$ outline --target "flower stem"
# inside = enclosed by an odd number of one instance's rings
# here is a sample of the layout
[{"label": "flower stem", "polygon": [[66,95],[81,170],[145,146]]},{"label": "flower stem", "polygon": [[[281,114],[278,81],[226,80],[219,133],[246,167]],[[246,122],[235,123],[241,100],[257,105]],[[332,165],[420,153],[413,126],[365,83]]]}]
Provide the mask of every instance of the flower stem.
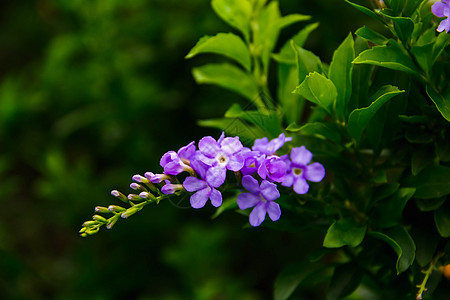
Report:
[{"label": "flower stem", "polygon": [[419,290],[416,297],[417,300],[421,300],[422,298],[423,293],[427,290],[426,287],[427,282],[433,271],[436,270],[436,265],[438,261],[444,254],[443,252],[439,253],[432,259],[428,268],[424,271],[422,271],[425,275],[425,276],[421,284],[416,286]]}]

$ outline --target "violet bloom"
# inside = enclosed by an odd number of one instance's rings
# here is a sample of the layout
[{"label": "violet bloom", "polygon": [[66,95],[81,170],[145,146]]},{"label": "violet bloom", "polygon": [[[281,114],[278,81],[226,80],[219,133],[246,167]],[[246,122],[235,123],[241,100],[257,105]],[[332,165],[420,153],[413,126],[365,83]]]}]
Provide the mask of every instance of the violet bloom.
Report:
[{"label": "violet bloom", "polygon": [[246,147],[244,147],[241,152],[241,153],[244,158],[244,164],[240,171],[241,171],[242,175],[250,175],[256,172],[261,164],[261,160],[264,159],[261,155],[259,151],[253,151]]},{"label": "violet bloom", "polygon": [[250,224],[255,227],[260,225],[264,220],[267,212],[272,221],[276,221],[280,218],[281,212],[279,204],[278,204],[273,201],[281,196],[275,184],[264,179],[260,186],[257,180],[249,175],[245,175],[242,180],[242,185],[251,193],[242,193],[238,195],[237,200],[239,208],[243,210],[252,207],[254,207],[249,217]]},{"label": "violet bloom", "polygon": [[222,196],[220,192],[213,187],[209,186],[205,180],[199,179],[195,177],[187,177],[183,183],[183,187],[189,192],[195,192],[190,198],[190,202],[192,207],[196,209],[204,207],[204,206],[209,198],[213,206],[218,207],[222,204]]},{"label": "violet bloom", "polygon": [[284,182],[286,175],[287,166],[284,160],[279,157],[275,155],[265,157],[265,155],[258,169],[258,174],[262,179],[266,179],[266,176],[270,180],[276,182]]},{"label": "violet bloom", "polygon": [[164,154],[160,160],[160,164],[164,169],[165,174],[173,175],[177,175],[182,172],[186,171],[192,174],[194,172],[190,166],[190,161],[194,155],[196,148],[193,141],[187,145],[179,149],[178,152],[169,151]]},{"label": "violet bloom", "polygon": [[254,147],[253,145],[252,150],[261,152],[262,154],[271,155],[273,154],[284,145],[284,143],[292,140],[291,136],[287,138],[286,139],[284,133],[281,133],[278,137],[273,139],[269,142],[267,138],[267,137],[255,140]]},{"label": "violet bloom", "polygon": [[325,170],[322,164],[316,162],[316,163],[309,164],[312,158],[312,153],[303,146],[297,148],[293,148],[290,154],[290,161],[287,157],[287,155],[283,157],[288,165],[288,169],[285,180],[282,183],[282,185],[288,187],[293,186],[294,191],[298,194],[304,194],[308,192],[309,186],[306,180],[314,182],[320,182],[324,178],[325,174]]},{"label": "violet bloom", "polygon": [[448,34],[450,30],[450,1],[448,0],[442,0],[440,1],[435,3],[432,7],[432,13],[438,17],[442,18],[446,17],[439,25],[437,29],[438,32],[441,32],[445,30]]},{"label": "violet bloom", "polygon": [[199,142],[199,152],[198,159],[209,166],[210,166],[206,173],[206,180],[211,185],[217,187],[224,183],[226,176],[226,169],[237,172],[244,166],[244,159],[241,153],[243,146],[239,140],[239,137],[228,137],[224,138],[224,134],[223,132],[218,141],[210,136],[202,138]]}]

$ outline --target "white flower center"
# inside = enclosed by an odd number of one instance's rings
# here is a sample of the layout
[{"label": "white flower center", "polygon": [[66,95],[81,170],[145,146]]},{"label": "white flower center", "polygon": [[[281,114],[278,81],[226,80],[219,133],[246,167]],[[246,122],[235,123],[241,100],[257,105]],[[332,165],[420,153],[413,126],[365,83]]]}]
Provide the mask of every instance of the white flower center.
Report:
[{"label": "white flower center", "polygon": [[221,152],[219,152],[216,156],[215,158],[219,165],[223,166],[224,168],[228,163],[229,159],[227,155],[225,153]]}]

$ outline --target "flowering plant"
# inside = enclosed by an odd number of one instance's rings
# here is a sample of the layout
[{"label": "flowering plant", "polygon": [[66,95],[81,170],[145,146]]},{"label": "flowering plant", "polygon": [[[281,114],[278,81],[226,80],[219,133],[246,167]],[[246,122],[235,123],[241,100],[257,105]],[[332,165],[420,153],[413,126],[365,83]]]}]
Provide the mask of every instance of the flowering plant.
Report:
[{"label": "flowering plant", "polygon": [[[432,6],[428,1],[414,0],[373,1],[373,9],[348,1],[347,3],[384,26],[379,32],[364,26],[349,34],[335,51],[329,65],[304,47],[307,37],[318,27],[317,23],[307,25],[277,50],[276,46],[281,30],[289,25],[309,20],[309,16],[298,14],[281,16],[277,1],[251,0],[212,0],[212,6],[218,16],[240,33],[221,33],[201,38],[185,58],[190,58],[206,53],[221,55],[227,62],[207,64],[193,69],[193,75],[198,84],[213,84],[233,91],[251,103],[244,109],[236,103],[225,113],[224,118],[199,121],[201,126],[217,128],[225,132],[217,140],[209,136],[163,155],[159,163],[164,170],[162,174],[147,173],[134,176],[130,187],[140,193],[126,195],[114,190],[111,194],[131,206],[127,208],[119,206],[97,207],[95,211],[114,215],[108,219],[98,215],[83,224],[82,236],[94,234],[104,225],[109,229],[121,218],[127,218],[151,203],[156,203],[173,196],[189,195],[192,208],[203,208],[208,201],[222,213],[226,210],[238,208],[249,215],[249,224],[255,227],[263,225],[293,232],[315,228],[323,241],[311,255],[310,264],[292,265],[281,272],[275,284],[274,299],[287,299],[294,293],[302,293],[301,284],[316,276],[315,285],[325,285],[327,290],[317,288],[317,298],[340,299],[351,295],[352,299],[397,299],[405,297],[421,299],[442,290],[441,272],[450,261],[450,203],[447,198],[450,193],[450,135],[449,36],[449,1],[438,1]],[[273,222],[264,222],[266,213]],[[272,70],[277,70],[277,78],[272,75]]]}]

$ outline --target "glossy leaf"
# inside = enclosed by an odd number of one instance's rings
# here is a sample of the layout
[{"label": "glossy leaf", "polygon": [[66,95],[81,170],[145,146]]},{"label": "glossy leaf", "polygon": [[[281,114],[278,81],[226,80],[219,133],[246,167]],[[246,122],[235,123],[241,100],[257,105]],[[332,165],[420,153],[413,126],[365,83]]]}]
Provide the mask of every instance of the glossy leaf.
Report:
[{"label": "glossy leaf", "polygon": [[291,40],[291,45],[296,53],[297,57],[298,79],[298,84],[302,83],[307,75],[314,72],[322,73],[323,71],[322,64],[319,58],[314,54],[310,51],[304,49],[296,45]]},{"label": "glossy leaf", "polygon": [[248,0],[212,0],[211,4],[213,9],[217,15],[230,25],[235,28],[242,32],[246,40],[249,40],[249,35],[250,21],[252,14],[252,3]]},{"label": "glossy leaf", "polygon": [[388,39],[382,35],[370,29],[365,26],[363,26],[356,31],[355,34],[362,38],[371,42],[377,45],[383,45],[387,43]]},{"label": "glossy leaf", "polygon": [[355,109],[350,115],[348,121],[348,130],[351,135],[358,143],[364,130],[369,123],[372,118],[380,107],[389,100],[393,97],[405,91],[399,89],[393,86],[388,85],[384,86],[372,97],[373,101],[368,107],[359,109]]},{"label": "glossy leaf", "polygon": [[185,58],[191,58],[198,54],[205,53],[211,53],[220,54],[232,59],[239,63],[246,69],[249,71],[251,70],[251,60],[249,52],[247,47],[240,37],[231,33],[220,33],[214,36],[208,36],[202,37],[186,56]]},{"label": "glossy leaf", "polygon": [[448,121],[450,121],[450,88],[448,88],[446,92],[443,94],[439,93],[429,86],[427,86],[426,89],[427,94],[436,106],[436,107],[443,117]]},{"label": "glossy leaf", "polygon": [[339,131],[336,127],[329,123],[319,122],[315,122],[313,123],[308,123],[302,126],[299,126],[295,124],[290,124],[286,129],[287,131],[292,132],[296,132],[302,135],[310,135],[318,137],[322,139],[326,139],[330,140],[339,145],[341,144],[342,139]]},{"label": "glossy leaf", "polygon": [[[305,101],[305,99],[299,95],[292,92],[293,88],[298,84],[297,69],[295,65],[288,64],[282,63],[278,63],[278,88],[277,93],[280,104],[285,116],[287,123],[293,123],[298,122],[302,113]],[[292,49],[292,55],[295,55]]]},{"label": "glossy leaf", "polygon": [[371,218],[376,225],[383,228],[391,227],[397,225],[401,220],[402,214],[405,206],[408,201],[413,195],[415,191],[415,188],[400,188],[396,193],[388,198],[379,201],[375,208]]},{"label": "glossy leaf", "polygon": [[331,114],[334,101],[335,101],[337,96],[337,92],[336,88],[332,82],[324,76],[316,72],[315,72],[308,75],[305,79],[295,90],[295,92],[306,98],[308,100],[320,106],[324,109],[330,114]]},{"label": "glossy leaf", "polygon": [[411,18],[407,17],[397,17],[389,16],[388,14],[384,14],[381,12],[384,16],[388,18],[392,21],[394,26],[395,32],[398,38],[405,44],[409,41],[413,32],[414,28],[414,23]]},{"label": "glossy leaf", "polygon": [[354,45],[352,34],[349,34],[347,37],[337,49],[334,53],[332,61],[330,65],[329,73],[329,77],[336,88],[337,92],[336,104],[335,106],[337,115],[342,119],[344,119],[349,101],[352,93],[352,74],[353,66],[352,62],[355,56]]},{"label": "glossy leaf", "polygon": [[347,0],[344,0],[355,8],[359,10],[369,16],[379,21],[384,23],[384,22],[375,12],[364,6],[353,3]]},{"label": "glossy leaf", "polygon": [[366,232],[367,226],[362,226],[355,224],[352,220],[348,219],[340,219],[339,221],[335,221],[329,228],[325,237],[323,244],[324,247],[331,248],[338,248],[344,246],[356,247],[361,243],[364,238]]},{"label": "glossy leaf", "polygon": [[372,48],[362,52],[352,63],[359,64],[370,64],[388,68],[391,69],[405,72],[417,75],[418,72],[413,62],[409,56],[404,52],[396,42],[391,40],[388,45],[376,46]]},{"label": "glossy leaf", "polygon": [[413,262],[415,258],[415,253],[416,247],[413,240],[409,234],[403,226],[396,226],[385,233],[377,232],[369,232],[368,234],[373,237],[384,241],[390,245],[393,248],[397,255],[397,261],[396,265],[397,275],[407,270]]},{"label": "glossy leaf", "polygon": [[241,69],[231,64],[209,64],[196,68],[194,68],[192,72],[195,79],[198,84],[214,84],[229,89],[238,93],[250,100],[254,100],[259,94],[259,89],[257,84],[252,76],[246,73]]}]

